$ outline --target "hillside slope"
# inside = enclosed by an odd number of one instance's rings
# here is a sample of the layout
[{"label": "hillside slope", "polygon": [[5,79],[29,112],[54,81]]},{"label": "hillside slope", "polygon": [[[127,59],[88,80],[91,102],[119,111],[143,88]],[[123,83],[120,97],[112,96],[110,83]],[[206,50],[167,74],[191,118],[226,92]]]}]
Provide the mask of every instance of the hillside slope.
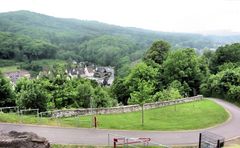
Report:
[{"label": "hillside slope", "polygon": [[195,34],[173,33],[162,32],[158,32],[140,29],[134,28],[129,28],[106,24],[94,21],[86,21],[73,19],[69,19],[57,18],[28,11],[14,11],[16,12],[0,13],[0,31],[6,32],[10,32],[28,36],[32,37],[36,39],[44,39],[56,44],[62,44],[65,42],[76,42],[80,43],[87,40],[103,35],[107,35],[122,36],[133,39],[137,42],[141,44],[146,46],[150,44],[153,40],[162,39],[166,40],[170,42],[174,45],[185,46],[191,46],[197,48],[203,46],[195,43],[198,41],[204,42],[206,47],[212,45],[208,39],[203,36]]},{"label": "hillside slope", "polygon": [[[28,11],[16,11],[14,12],[0,13],[0,38],[1,42],[0,51],[0,58],[9,59],[25,60],[28,59],[32,60],[48,58],[69,59],[74,59],[78,61],[86,60],[92,62],[102,65],[109,65],[117,67],[122,67],[122,65],[135,61],[141,58],[143,54],[155,40],[165,40],[171,43],[172,48],[179,48],[186,47],[195,48],[200,51],[205,48],[214,48],[224,43],[240,41],[240,36],[223,37],[215,36],[205,36],[198,34],[175,33],[159,32],[135,28],[123,27],[102,23],[95,21],[88,21],[73,19],[58,18],[37,13]],[[51,52],[46,55],[42,54],[50,48]]]}]

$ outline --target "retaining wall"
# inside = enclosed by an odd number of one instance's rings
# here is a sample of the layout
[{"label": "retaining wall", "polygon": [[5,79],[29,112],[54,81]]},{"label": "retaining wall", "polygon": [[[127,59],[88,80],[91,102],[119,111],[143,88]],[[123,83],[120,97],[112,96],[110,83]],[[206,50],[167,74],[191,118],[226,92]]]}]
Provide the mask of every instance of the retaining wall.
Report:
[{"label": "retaining wall", "polygon": [[[56,110],[52,112],[52,117],[56,118],[61,117],[66,117],[82,115],[101,114],[108,114],[125,113],[130,112],[139,111],[141,110],[141,106],[137,105],[128,105],[126,106],[122,106],[107,108],[94,108],[80,109],[62,110]],[[203,98],[202,94],[197,96],[184,98],[175,100],[163,101],[159,102],[149,103],[144,104],[144,109],[150,109],[177,104],[200,100],[204,99]]]}]

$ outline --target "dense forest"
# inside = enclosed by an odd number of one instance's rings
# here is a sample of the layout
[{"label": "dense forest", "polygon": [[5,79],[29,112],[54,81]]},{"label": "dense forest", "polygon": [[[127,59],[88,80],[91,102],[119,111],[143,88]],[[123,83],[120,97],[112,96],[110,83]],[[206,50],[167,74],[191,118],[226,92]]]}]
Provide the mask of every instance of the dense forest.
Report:
[{"label": "dense forest", "polygon": [[172,49],[181,48],[193,48],[200,52],[205,48],[215,48],[222,44],[239,41],[240,40],[240,36],[227,36],[223,37],[213,36],[204,36],[197,34],[175,33],[159,32],[146,30],[135,28],[129,28],[106,24],[94,21],[85,21],[73,19],[67,19],[57,18],[32,12],[28,11],[14,11],[16,12],[0,13],[0,59],[12,59],[18,61],[30,62],[33,60],[52,58],[68,60],[70,59],[78,61],[87,61],[101,65],[108,66],[114,66],[119,76],[126,76],[126,71],[131,63],[141,59],[144,53],[151,45],[154,40],[163,40],[167,41],[172,45]]},{"label": "dense forest", "polygon": [[[13,65],[17,62],[24,62],[22,68],[27,68],[34,63],[33,61],[44,59],[57,59],[81,61],[87,61],[105,66],[114,66],[116,71],[116,79],[111,87],[102,87],[94,81],[81,78],[70,78],[65,72],[65,66],[57,64],[51,67],[51,73],[36,79],[22,79],[17,82],[14,89],[6,78],[0,72],[0,106],[10,106],[17,105],[22,108],[38,108],[42,111],[56,109],[68,108],[107,107],[119,105],[134,104],[143,104],[149,102],[160,101],[202,94],[206,96],[218,97],[239,103],[240,89],[240,43],[231,43],[239,40],[239,36],[229,37],[205,36],[192,34],[156,32],[134,28],[127,28],[90,21],[83,21],[71,19],[61,19],[26,11],[19,11],[0,14],[0,58],[1,62],[0,66]],[[216,51],[207,48],[217,48]]]}]

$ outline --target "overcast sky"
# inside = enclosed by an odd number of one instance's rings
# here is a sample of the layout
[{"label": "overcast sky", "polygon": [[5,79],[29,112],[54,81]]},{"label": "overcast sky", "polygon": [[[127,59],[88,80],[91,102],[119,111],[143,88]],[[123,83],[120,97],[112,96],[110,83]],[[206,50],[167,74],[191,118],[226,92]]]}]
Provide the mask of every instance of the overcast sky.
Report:
[{"label": "overcast sky", "polygon": [[19,10],[28,10],[54,16],[68,18],[75,18],[85,20],[96,20],[102,22],[123,26],[136,27],[160,31],[175,32],[212,32],[219,31],[240,32],[240,0],[0,0],[0,12],[14,11]]}]

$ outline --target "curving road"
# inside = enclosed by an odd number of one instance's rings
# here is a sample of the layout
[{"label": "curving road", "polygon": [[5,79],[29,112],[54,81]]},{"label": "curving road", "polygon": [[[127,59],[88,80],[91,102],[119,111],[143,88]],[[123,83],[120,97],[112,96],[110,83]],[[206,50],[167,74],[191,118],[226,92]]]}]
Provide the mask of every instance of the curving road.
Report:
[{"label": "curving road", "polygon": [[231,119],[225,123],[221,125],[211,128],[201,130],[187,131],[168,132],[156,131],[132,131],[108,130],[94,129],[72,128],[46,127],[40,126],[22,125],[16,124],[12,124],[0,123],[0,131],[7,132],[12,130],[21,131],[31,131],[36,133],[41,136],[46,137],[51,143],[68,144],[77,144],[100,145],[108,145],[108,133],[123,135],[129,137],[149,137],[155,142],[168,145],[177,145],[194,144],[198,142],[199,133],[206,130],[225,137],[225,139],[230,139],[235,137],[240,136],[240,108],[230,103],[217,99],[212,99],[217,103],[224,107],[225,109],[229,111],[231,115]]}]

